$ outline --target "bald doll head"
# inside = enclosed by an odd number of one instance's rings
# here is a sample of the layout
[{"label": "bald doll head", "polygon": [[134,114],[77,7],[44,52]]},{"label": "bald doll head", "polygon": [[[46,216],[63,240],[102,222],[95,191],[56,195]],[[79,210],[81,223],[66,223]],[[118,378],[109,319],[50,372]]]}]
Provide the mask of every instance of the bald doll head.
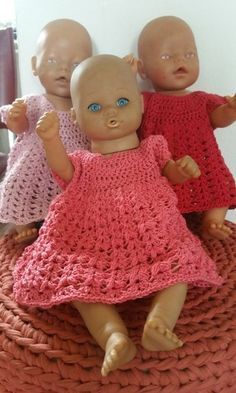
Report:
[{"label": "bald doll head", "polygon": [[193,33],[188,24],[181,19],[173,16],[165,16],[151,20],[141,31],[138,41],[139,71],[141,77],[150,79],[156,91],[172,91],[181,90],[191,85],[197,80],[199,73],[199,64],[197,50]]},{"label": "bald doll head", "polygon": [[138,87],[136,79],[129,65],[121,58],[111,55],[98,55],[90,58],[81,63],[75,70],[72,76],[71,83],[71,94],[74,111],[74,116],[81,129],[88,135],[90,139],[105,140],[110,140],[125,136],[136,131],[140,124],[142,115],[142,99]]},{"label": "bald doll head", "polygon": [[41,31],[37,42],[35,55],[32,58],[32,66],[33,74],[39,77],[41,83],[45,89],[46,93],[66,97],[70,97],[70,90],[69,88],[71,75],[75,67],[82,61],[92,55],[92,45],[90,36],[84,26],[74,20],[66,19],[60,19],[49,22]]}]

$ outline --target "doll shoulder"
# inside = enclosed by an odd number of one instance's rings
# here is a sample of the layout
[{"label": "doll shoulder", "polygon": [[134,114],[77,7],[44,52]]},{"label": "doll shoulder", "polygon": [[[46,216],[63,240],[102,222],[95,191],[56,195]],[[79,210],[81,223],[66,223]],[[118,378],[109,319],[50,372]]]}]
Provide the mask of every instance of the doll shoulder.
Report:
[{"label": "doll shoulder", "polygon": [[152,153],[156,161],[159,163],[160,167],[163,167],[171,158],[171,154],[169,150],[167,140],[161,135],[151,135],[142,141],[141,144],[148,152],[148,154]]}]

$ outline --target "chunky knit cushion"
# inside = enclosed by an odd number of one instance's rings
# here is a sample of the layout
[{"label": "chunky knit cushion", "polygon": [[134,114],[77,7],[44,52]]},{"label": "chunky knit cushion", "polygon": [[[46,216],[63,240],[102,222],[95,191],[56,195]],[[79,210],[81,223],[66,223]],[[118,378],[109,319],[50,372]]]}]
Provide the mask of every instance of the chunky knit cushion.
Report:
[{"label": "chunky knit cushion", "polygon": [[[190,290],[183,311],[176,327],[176,332],[185,343],[183,347],[177,351],[153,353],[143,350],[139,343],[145,318],[148,311],[149,299],[145,299],[121,304],[119,309],[130,331],[130,335],[138,347],[138,353],[133,361],[105,378],[100,373],[103,356],[103,352],[91,337],[76,310],[68,305],[59,306],[46,310],[21,308],[15,303],[12,293],[12,271],[16,260],[22,252],[22,246],[15,245],[11,237],[1,238],[0,247],[0,388],[0,393],[77,393],[81,392],[88,393],[178,393],[234,393],[236,381],[236,295],[235,287],[236,271],[236,227],[230,224],[234,232],[232,237],[226,241],[206,241],[204,246],[216,263],[220,273],[226,280],[221,288],[194,288]],[[196,222],[192,221],[191,226],[196,230]]]}]

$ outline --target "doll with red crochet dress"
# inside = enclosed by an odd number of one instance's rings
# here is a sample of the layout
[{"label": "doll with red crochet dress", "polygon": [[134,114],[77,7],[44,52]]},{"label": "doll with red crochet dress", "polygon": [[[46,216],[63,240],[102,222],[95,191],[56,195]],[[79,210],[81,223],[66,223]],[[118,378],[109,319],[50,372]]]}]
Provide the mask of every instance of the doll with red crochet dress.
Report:
[{"label": "doll with red crochet dress", "polygon": [[228,209],[236,206],[236,193],[235,182],[232,175],[226,165],[222,156],[214,135],[215,128],[228,126],[236,120],[236,97],[228,97],[224,98],[214,94],[210,94],[200,91],[192,92],[187,88],[197,81],[199,73],[199,64],[197,50],[193,34],[190,28],[182,19],[171,16],[164,16],[153,20],[144,27],[139,37],[138,44],[138,50],[139,54],[138,69],[140,76],[151,81],[155,92],[144,92],[144,114],[140,133],[141,139],[152,135],[159,134],[165,137],[174,159],[186,154],[190,155],[198,164],[202,173],[197,181],[190,181],[183,184],[174,186],[179,202],[179,208],[182,213],[202,212],[202,236],[223,239],[227,238],[231,232],[230,228],[225,224],[225,216]]},{"label": "doll with red crochet dress", "polygon": [[140,126],[142,114],[142,100],[135,77],[128,64],[118,57],[110,55],[99,55],[86,60],[77,67],[72,76],[71,93],[75,120],[91,141],[91,151],[80,150],[68,155],[59,135],[59,121],[55,112],[46,113],[38,122],[37,131],[45,149],[48,163],[63,191],[54,200],[36,241],[26,249],[17,262],[14,273],[14,296],[20,304],[47,308],[61,303],[70,302],[78,309],[88,329],[105,353],[101,371],[103,376],[129,362],[135,355],[136,349],[116,308],[116,304],[150,295],[153,297],[143,331],[142,346],[149,351],[170,350],[180,347],[183,343],[175,334],[173,330],[184,303],[188,285],[205,286],[221,285],[222,279],[217,273],[215,264],[204,251],[199,240],[187,229],[186,224],[177,207],[177,197],[168,182],[181,183],[200,176],[198,165],[187,155],[176,161],[172,160],[163,136],[152,136],[140,142],[136,131]]},{"label": "doll with red crochet dress", "polygon": [[33,74],[38,77],[45,91],[40,95],[28,95],[14,101],[12,105],[0,107],[0,114],[6,126],[18,136],[10,152],[5,177],[0,186],[0,222],[13,224],[16,232],[15,239],[18,243],[34,239],[37,235],[37,223],[44,219],[47,213],[50,202],[59,192],[59,188],[48,169],[42,143],[35,130],[36,124],[41,115],[46,111],[56,110],[60,119],[60,134],[68,152],[72,152],[80,148],[89,148],[89,142],[73,121],[70,112],[71,105],[70,89],[70,80],[73,69],[83,60],[92,55],[91,40],[86,29],[78,22],[68,19],[60,19],[49,22],[42,30],[37,41],[36,54],[32,58],[32,66]]}]

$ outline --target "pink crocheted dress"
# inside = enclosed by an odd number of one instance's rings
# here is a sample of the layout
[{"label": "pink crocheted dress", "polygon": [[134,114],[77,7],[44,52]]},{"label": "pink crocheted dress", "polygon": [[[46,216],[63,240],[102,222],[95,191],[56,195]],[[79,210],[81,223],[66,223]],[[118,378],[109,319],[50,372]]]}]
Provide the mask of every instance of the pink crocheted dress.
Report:
[{"label": "pink crocheted dress", "polygon": [[175,160],[187,154],[191,156],[198,164],[201,170],[201,175],[199,179],[190,181],[183,184],[173,186],[178,198],[178,207],[182,213],[206,211],[215,207],[228,207],[232,208],[236,206],[236,193],[235,182],[232,175],[226,165],[217,144],[209,118],[209,114],[218,106],[225,103],[225,99],[219,96],[198,91],[182,96],[175,96],[165,95],[158,93],[147,92],[143,93],[145,105],[145,110],[140,132],[141,139],[145,138],[151,135],[162,134],[166,139],[170,150]]},{"label": "pink crocheted dress", "polygon": [[46,308],[57,304],[77,300],[83,302],[119,303],[131,299],[140,298],[179,282],[185,282],[199,286],[221,285],[223,279],[217,274],[215,265],[202,248],[199,240],[187,229],[185,221],[177,209],[177,199],[166,178],[161,175],[161,170],[170,158],[166,142],[162,136],[152,136],[143,141],[137,149],[121,152],[108,156],[81,150],[70,156],[75,168],[75,173],[70,183],[66,184],[58,179],[65,191],[54,199],[50,207],[48,216],[40,230],[38,239],[30,246],[26,248],[16,265],[14,273],[14,292],[17,302],[30,306],[38,306]]},{"label": "pink crocheted dress", "polygon": [[[29,129],[17,136],[16,140],[9,154],[8,164],[5,176],[3,180],[0,184],[0,222],[9,223],[13,223],[19,225],[39,221],[44,219],[48,211],[48,207],[52,200],[60,191],[59,187],[53,178],[47,164],[42,142],[35,131],[36,124],[41,115],[46,111],[54,110],[53,106],[44,95],[30,95],[24,97],[27,107],[27,116],[29,123]],[[58,115],[60,120],[60,134],[67,151],[69,153],[81,148],[88,148],[89,144],[83,133],[74,125],[69,112],[58,111]],[[4,106],[0,108],[0,114],[4,123],[6,123],[6,117],[9,106]]]}]

